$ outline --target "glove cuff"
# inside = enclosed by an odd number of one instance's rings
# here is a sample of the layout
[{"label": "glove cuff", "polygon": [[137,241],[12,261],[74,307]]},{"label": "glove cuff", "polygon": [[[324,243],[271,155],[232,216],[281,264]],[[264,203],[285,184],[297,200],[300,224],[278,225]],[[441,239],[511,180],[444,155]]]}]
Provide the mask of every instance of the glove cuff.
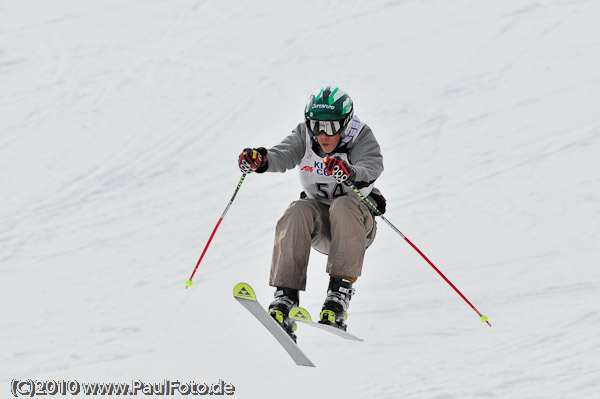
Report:
[{"label": "glove cuff", "polygon": [[262,157],[262,162],[260,167],[256,169],[256,173],[263,173],[267,171],[268,167],[268,161],[267,156],[268,152],[266,148],[264,147],[259,147],[255,149]]}]

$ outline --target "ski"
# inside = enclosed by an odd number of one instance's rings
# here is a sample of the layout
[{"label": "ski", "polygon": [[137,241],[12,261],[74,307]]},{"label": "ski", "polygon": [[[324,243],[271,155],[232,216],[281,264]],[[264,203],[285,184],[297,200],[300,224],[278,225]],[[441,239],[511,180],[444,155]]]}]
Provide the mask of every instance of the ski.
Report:
[{"label": "ski", "polygon": [[342,338],[350,340],[358,341],[362,341],[364,340],[345,331],[335,327],[329,325],[313,322],[311,317],[309,313],[304,308],[296,307],[291,309],[289,313],[289,317],[294,320],[304,323],[306,325],[312,326],[336,335]]},{"label": "ski", "polygon": [[260,304],[257,300],[254,291],[250,285],[245,283],[239,283],[234,287],[233,294],[236,300],[246,308],[273,336],[286,351],[298,366],[302,366],[315,367],[315,366],[288,334],[284,330],[269,314]]}]

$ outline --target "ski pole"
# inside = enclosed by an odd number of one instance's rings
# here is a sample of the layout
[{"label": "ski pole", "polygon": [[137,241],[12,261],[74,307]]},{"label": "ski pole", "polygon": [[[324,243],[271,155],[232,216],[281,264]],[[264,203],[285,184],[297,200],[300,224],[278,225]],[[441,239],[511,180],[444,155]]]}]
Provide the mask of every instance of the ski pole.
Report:
[{"label": "ski pole", "polygon": [[246,176],[246,173],[243,173],[233,194],[227,206],[222,214],[213,231],[194,269],[189,279],[185,282],[186,286],[186,289],[193,284],[192,280],[211,242],[218,228],[223,220],[225,216],[232,204]]},{"label": "ski pole", "polygon": [[379,216],[413,248],[419,253],[440,276],[449,284],[470,307],[477,313],[481,320],[491,326],[488,320],[488,317],[480,313],[475,307],[460,291],[425,255],[418,247],[414,244],[397,228],[386,218],[381,213],[375,205],[355,187],[353,183],[348,182],[348,186],[369,206],[374,210],[377,216]]}]

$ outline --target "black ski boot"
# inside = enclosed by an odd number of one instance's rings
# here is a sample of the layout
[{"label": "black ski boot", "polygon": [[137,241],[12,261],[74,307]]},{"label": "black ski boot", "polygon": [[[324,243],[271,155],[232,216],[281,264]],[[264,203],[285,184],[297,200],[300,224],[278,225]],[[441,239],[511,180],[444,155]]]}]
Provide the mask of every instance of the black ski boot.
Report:
[{"label": "black ski boot", "polygon": [[320,319],[319,323],[324,324],[331,325],[346,331],[347,325],[346,327],[345,321],[347,318],[347,311],[351,298],[354,293],[351,282],[338,278],[331,277],[328,289],[328,293],[322,308],[320,315]]},{"label": "black ski boot", "polygon": [[296,322],[288,317],[288,315],[291,309],[299,305],[299,292],[297,289],[293,289],[281,287],[278,287],[274,295],[275,298],[268,308],[269,313],[282,327],[296,343],[297,338],[294,333],[297,327]]}]

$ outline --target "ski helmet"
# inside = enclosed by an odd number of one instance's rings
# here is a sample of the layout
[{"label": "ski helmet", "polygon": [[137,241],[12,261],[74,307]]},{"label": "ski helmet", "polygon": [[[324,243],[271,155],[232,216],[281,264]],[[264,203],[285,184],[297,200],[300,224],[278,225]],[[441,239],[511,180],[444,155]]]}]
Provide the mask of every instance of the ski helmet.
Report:
[{"label": "ski helmet", "polygon": [[339,133],[342,138],[346,137],[352,125],[353,113],[353,103],[349,95],[343,90],[337,87],[330,86],[326,86],[310,96],[305,108],[305,123],[310,134],[314,137],[323,134],[333,136]]}]

